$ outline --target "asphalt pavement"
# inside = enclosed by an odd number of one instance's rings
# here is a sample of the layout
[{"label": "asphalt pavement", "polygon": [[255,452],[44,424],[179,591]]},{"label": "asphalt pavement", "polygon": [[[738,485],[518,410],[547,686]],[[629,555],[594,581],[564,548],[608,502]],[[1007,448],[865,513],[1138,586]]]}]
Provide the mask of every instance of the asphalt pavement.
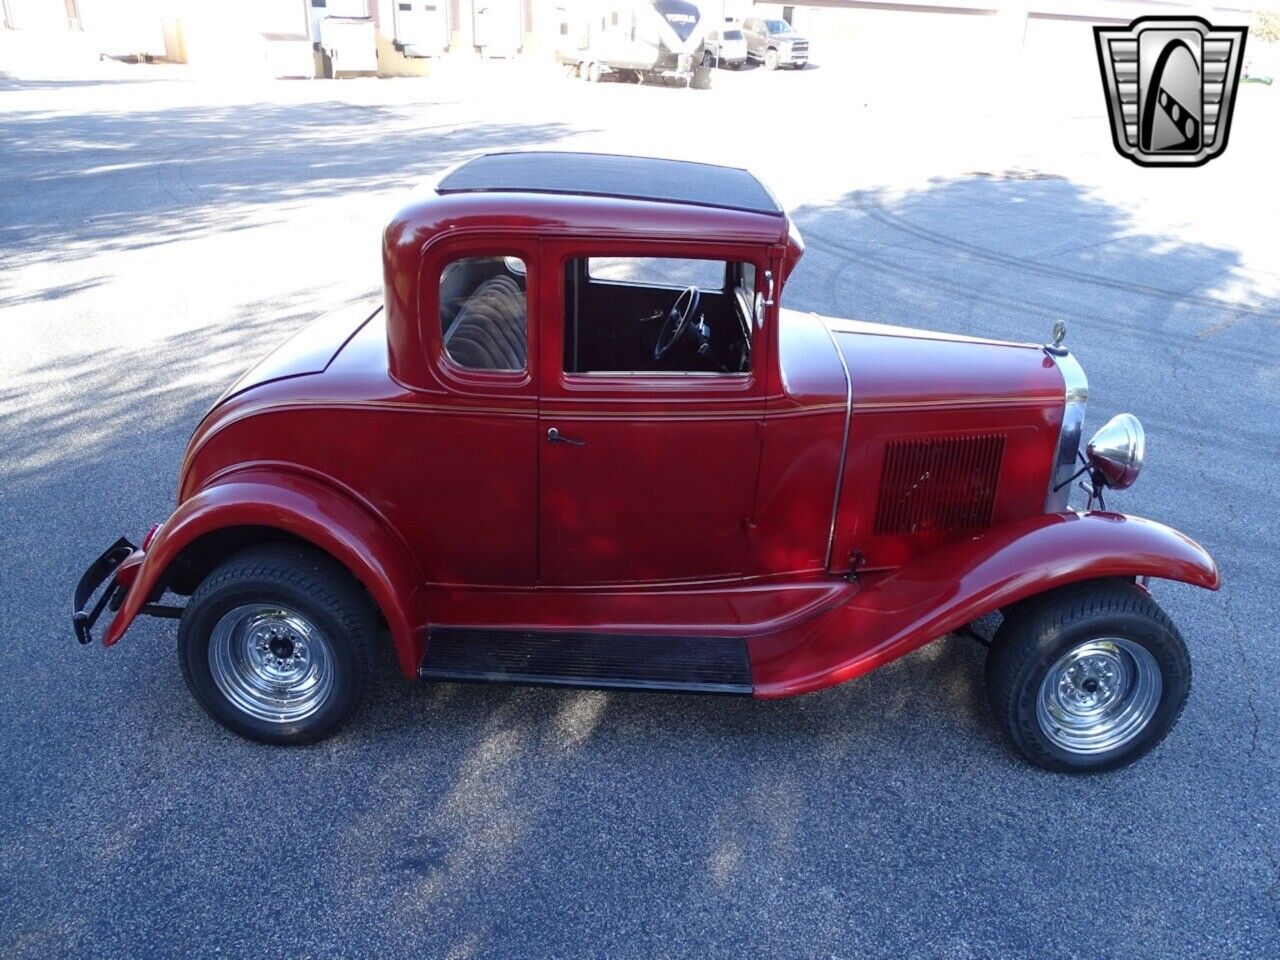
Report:
[{"label": "asphalt pavement", "polygon": [[[1094,93],[1013,122],[999,103],[978,116],[896,86],[888,92],[821,64],[801,74],[727,74],[708,92],[600,84],[494,66],[500,84],[449,80],[228,84],[121,66],[84,80],[0,81],[0,918],[0,955],[13,958],[155,956],[400,957],[1260,957],[1280,954],[1280,728],[1275,501],[1280,480],[1280,197],[1275,176],[1280,88],[1244,89],[1228,154],[1198,171],[1143,171],[1114,154]],[[86,564],[121,533],[136,538],[172,508],[181,451],[201,414],[234,375],[312,316],[379,288],[379,228],[423,176],[483,150],[539,145],[640,152],[746,164],[759,171],[793,212],[808,251],[783,300],[793,308],[978,335],[1041,341],[1060,317],[1091,381],[1090,427],[1125,409],[1147,425],[1149,458],[1141,480],[1110,505],[1175,525],[1208,546],[1224,572],[1220,593],[1160,583],[1153,588],[1192,648],[1194,688],[1181,722],[1163,746],[1125,772],[1075,779],[1027,766],[997,734],[982,693],[983,648],[952,636],[848,685],[786,702],[407,683],[385,657],[370,700],[339,736],[313,748],[283,750],[242,741],[209,720],[184,690],[170,622],[141,620],[115,649],[79,648],[70,632],[71,587]]]}]

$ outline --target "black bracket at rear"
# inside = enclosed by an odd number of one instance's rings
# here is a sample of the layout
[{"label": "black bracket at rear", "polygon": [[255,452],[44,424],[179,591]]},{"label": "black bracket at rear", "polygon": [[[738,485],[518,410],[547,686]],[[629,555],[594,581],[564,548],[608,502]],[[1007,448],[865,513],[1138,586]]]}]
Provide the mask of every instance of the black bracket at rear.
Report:
[{"label": "black bracket at rear", "polygon": [[73,629],[78,640],[82,645],[91,642],[91,629],[109,603],[112,609],[117,609],[124,594],[124,588],[114,582],[102,592],[97,601],[89,608],[89,601],[107,579],[112,578],[116,570],[136,549],[130,541],[122,536],[92,563],[82,576],[75,589],[73,601]]}]

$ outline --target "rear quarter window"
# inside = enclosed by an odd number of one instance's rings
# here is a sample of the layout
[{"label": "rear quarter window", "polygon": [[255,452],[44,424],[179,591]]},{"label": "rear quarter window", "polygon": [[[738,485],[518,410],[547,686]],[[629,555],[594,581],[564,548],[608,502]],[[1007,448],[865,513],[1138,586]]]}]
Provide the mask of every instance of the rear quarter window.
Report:
[{"label": "rear quarter window", "polygon": [[445,353],[454,364],[467,370],[516,371],[525,369],[527,364],[527,318],[526,265],[518,256],[499,257],[462,257],[449,263],[441,273],[439,292],[441,334]]}]

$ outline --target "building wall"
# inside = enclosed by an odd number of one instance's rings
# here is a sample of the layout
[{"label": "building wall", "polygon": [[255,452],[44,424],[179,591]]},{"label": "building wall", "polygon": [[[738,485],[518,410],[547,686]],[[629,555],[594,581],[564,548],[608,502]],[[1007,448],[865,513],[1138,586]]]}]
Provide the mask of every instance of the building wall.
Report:
[{"label": "building wall", "polygon": [[[749,15],[785,16],[810,39],[812,64],[823,69],[856,69],[860,76],[891,78],[906,70],[935,79],[940,86],[980,71],[997,83],[1012,60],[1024,71],[1090,76],[1092,58],[1080,55],[1081,47],[1091,49],[1090,24],[1100,22],[1124,23],[1140,15],[1197,13],[1219,23],[1243,23],[1250,17],[1242,8],[1280,9],[1280,0],[1222,0],[1217,4],[1197,4],[1168,0],[795,0],[789,3],[742,0],[698,0],[712,18],[742,18]],[[221,71],[271,76],[264,33],[314,35],[311,0],[2,0],[7,27],[0,31],[0,51],[6,64],[57,62],[58,56],[88,60],[100,53],[142,53]],[[449,14],[449,55],[553,57],[558,31],[557,0],[436,0]],[[379,74],[390,76],[418,76],[429,72],[431,60],[405,56],[394,48],[394,0],[368,0],[376,27]],[[331,0],[327,12],[343,11],[362,0]]]}]

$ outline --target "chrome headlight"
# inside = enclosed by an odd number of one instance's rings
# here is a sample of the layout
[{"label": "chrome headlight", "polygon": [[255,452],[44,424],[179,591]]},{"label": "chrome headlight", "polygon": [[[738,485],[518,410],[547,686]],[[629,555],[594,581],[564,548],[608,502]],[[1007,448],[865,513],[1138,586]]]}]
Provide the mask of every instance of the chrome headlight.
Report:
[{"label": "chrome headlight", "polygon": [[1086,458],[1096,481],[1116,490],[1125,489],[1136,481],[1142,466],[1145,453],[1145,432],[1140,422],[1133,414],[1123,413],[1114,417],[1094,434],[1086,448]]}]

